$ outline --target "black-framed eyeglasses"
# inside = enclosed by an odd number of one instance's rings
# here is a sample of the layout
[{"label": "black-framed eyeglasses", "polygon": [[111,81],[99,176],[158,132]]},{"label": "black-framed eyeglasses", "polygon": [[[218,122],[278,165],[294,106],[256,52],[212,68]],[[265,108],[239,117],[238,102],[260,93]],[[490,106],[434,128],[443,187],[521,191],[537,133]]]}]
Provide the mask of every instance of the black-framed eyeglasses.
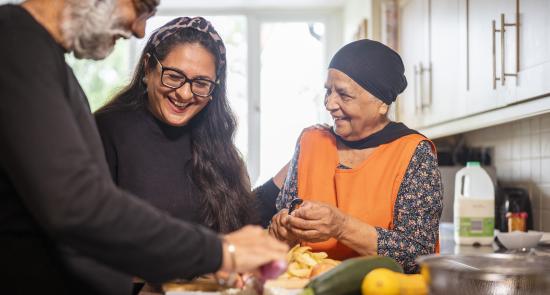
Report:
[{"label": "black-framed eyeglasses", "polygon": [[161,68],[161,83],[165,86],[172,89],[177,89],[181,87],[187,83],[190,83],[191,87],[191,92],[196,96],[205,98],[210,96],[213,92],[217,83],[208,79],[204,78],[199,78],[191,79],[187,77],[184,73],[177,69],[163,66],[159,59],[157,58],[155,54],[151,54],[157,61]]}]

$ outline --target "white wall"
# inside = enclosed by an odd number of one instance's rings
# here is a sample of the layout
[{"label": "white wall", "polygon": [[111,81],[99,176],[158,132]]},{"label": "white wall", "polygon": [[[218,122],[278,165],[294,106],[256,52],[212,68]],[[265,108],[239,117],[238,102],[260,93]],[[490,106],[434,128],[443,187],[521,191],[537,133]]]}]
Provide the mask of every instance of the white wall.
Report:
[{"label": "white wall", "polygon": [[343,39],[344,43],[348,43],[352,41],[355,34],[360,24],[364,18],[368,18],[368,37],[372,39],[373,33],[373,25],[372,0],[347,0],[344,5],[343,12]]},{"label": "white wall", "polygon": [[497,178],[500,183],[510,186],[518,186],[527,189],[531,198],[533,209],[535,229],[550,232],[550,113],[532,118],[474,131],[466,134],[466,142],[469,146],[494,148],[493,160],[497,173]]}]

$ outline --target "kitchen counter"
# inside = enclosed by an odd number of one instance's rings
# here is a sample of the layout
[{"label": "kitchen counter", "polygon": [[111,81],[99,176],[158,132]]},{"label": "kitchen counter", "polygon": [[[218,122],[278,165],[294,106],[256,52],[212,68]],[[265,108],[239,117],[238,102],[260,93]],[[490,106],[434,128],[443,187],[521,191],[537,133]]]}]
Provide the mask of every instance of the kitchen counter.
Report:
[{"label": "kitchen counter", "polygon": [[[454,242],[454,227],[453,223],[440,223],[440,254],[475,254],[490,253],[494,253],[498,250],[498,246],[494,243],[490,246],[477,246],[477,247],[465,245],[459,245]],[[550,240],[550,233],[544,233],[541,241]],[[550,250],[546,249],[546,250],[540,252],[545,252],[545,254],[550,255]]]},{"label": "kitchen counter", "polygon": [[[440,223],[440,254],[473,254],[494,253],[499,250],[495,243],[490,246],[478,246],[478,247],[462,245],[457,245],[454,241],[454,228],[453,223]],[[296,294],[301,291],[297,289],[285,289],[275,288],[276,294]],[[200,294],[195,292],[174,291],[172,292],[167,292],[166,295],[179,295]],[[537,248],[536,255],[550,255],[550,249]],[[550,233],[544,233],[542,240],[546,240],[550,241]],[[141,292],[140,295],[162,295],[158,293],[149,293]],[[205,294],[221,294],[219,293],[202,293]]]}]

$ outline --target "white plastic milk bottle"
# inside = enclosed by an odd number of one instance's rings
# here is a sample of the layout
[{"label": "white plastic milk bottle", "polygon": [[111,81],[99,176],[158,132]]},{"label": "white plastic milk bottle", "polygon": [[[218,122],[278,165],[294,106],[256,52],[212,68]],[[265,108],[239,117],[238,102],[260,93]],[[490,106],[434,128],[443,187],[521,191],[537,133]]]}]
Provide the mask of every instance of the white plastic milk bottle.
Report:
[{"label": "white plastic milk bottle", "polygon": [[494,185],[486,171],[480,167],[480,162],[468,162],[466,166],[457,172],[455,179],[454,210],[454,239],[457,244],[468,245],[480,244],[481,245],[491,245],[494,237],[495,209],[494,205],[495,199]]}]

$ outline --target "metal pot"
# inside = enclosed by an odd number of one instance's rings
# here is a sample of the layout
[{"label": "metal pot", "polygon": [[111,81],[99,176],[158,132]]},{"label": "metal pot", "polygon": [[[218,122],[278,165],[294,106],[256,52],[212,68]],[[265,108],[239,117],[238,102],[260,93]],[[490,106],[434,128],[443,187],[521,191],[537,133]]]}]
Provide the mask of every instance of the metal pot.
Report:
[{"label": "metal pot", "polygon": [[497,295],[520,294],[536,295],[541,294],[550,294],[550,257],[544,256],[509,254],[476,254],[472,255],[431,255],[418,258],[422,273],[427,277],[430,294],[441,294],[448,295],[459,294],[463,295],[472,294],[493,294]]}]

